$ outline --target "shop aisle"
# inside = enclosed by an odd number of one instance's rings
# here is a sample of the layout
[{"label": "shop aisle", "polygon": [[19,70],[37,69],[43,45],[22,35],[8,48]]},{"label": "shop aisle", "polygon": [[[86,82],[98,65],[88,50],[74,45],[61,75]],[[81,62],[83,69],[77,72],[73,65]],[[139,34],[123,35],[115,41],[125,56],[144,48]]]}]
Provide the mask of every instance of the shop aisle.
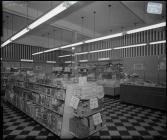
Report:
[{"label": "shop aisle", "polygon": [[[161,138],[162,139],[166,139],[166,113],[159,111],[137,106],[126,104],[120,103],[118,99],[115,99],[105,98],[105,106],[106,124],[107,127],[91,136],[90,138],[105,139],[111,139],[115,138],[124,139],[134,139],[138,138],[151,139],[157,139]],[[7,140],[12,139],[10,140],[19,139],[54,139],[54,140],[58,139],[58,137],[54,135],[46,129],[37,123],[20,111],[13,107],[7,103],[3,103],[3,138]]]}]

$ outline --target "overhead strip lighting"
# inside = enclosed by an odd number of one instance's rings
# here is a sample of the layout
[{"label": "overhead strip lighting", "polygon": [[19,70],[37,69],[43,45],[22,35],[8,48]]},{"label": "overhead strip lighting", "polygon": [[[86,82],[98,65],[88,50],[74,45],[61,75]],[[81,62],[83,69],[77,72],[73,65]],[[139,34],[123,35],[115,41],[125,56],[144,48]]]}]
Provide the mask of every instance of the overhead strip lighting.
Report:
[{"label": "overhead strip lighting", "polygon": [[65,63],[74,63],[74,61],[65,61]]},{"label": "overhead strip lighting", "polygon": [[111,59],[109,58],[99,58],[98,60],[100,61],[109,60]]},{"label": "overhead strip lighting", "polygon": [[12,42],[10,39],[6,41],[0,46],[3,47]]},{"label": "overhead strip lighting", "polygon": [[72,56],[72,54],[68,55],[63,55],[58,57],[65,57]]},{"label": "overhead strip lighting", "polygon": [[166,43],[166,40],[162,40],[162,41],[151,42],[148,44],[152,45],[155,44],[159,44]]},{"label": "overhead strip lighting", "polygon": [[22,30],[6,41],[0,46],[3,47],[8,44],[12,41],[13,41],[22,36],[31,30],[37,27],[45,22],[49,20],[55,16],[59,14],[70,7],[71,6],[78,2],[79,1],[65,1],[63,2],[53,9],[45,14],[35,21],[28,26],[29,27]]},{"label": "overhead strip lighting", "polygon": [[163,23],[160,23],[148,26],[144,27],[131,30],[130,30],[125,33],[130,34],[140,32],[148,30],[162,27],[166,26],[166,22],[161,22]]},{"label": "overhead strip lighting", "polygon": [[[120,32],[122,33],[118,33],[110,35],[109,35],[102,37],[97,38],[88,40],[81,42],[76,43],[67,45],[57,48],[50,49],[46,51],[32,54],[33,55],[40,54],[46,52],[48,52],[56,50],[60,48],[60,49],[64,49],[67,48],[81,45],[86,43],[90,43],[103,40],[112,38],[119,37],[124,35],[124,32]],[[130,34],[143,31],[153,29],[162,27],[166,26],[166,22],[161,22],[163,23],[160,23],[144,27],[140,28],[127,31],[126,30],[126,34]]]},{"label": "overhead strip lighting", "polygon": [[32,29],[36,28],[36,27],[52,18],[56,15],[57,15],[65,10],[76,3],[78,1],[66,1],[62,3],[55,8],[50,11],[44,15],[40,18],[36,20],[36,21],[29,25],[29,28]]},{"label": "overhead strip lighting", "polygon": [[143,46],[148,45],[145,43],[141,44],[139,44],[126,46],[118,47],[112,49],[121,49],[134,47]]},{"label": "overhead strip lighting", "polygon": [[11,38],[12,42],[13,41],[22,36],[28,32],[29,32],[30,29],[26,28],[22,30],[13,36]]},{"label": "overhead strip lighting", "polygon": [[116,33],[118,34],[109,35],[102,37],[97,38],[88,40],[86,41],[83,42],[85,43],[89,43],[103,40],[113,38],[118,37],[123,35],[123,33]]},{"label": "overhead strip lighting", "polygon": [[106,51],[112,50],[112,48],[108,48],[110,49],[103,49],[99,50],[91,51],[88,53],[93,53]]},{"label": "overhead strip lighting", "polygon": [[88,60],[79,60],[79,62],[88,62]]},{"label": "overhead strip lighting", "polygon": [[80,53],[76,53],[73,55],[78,55],[87,54],[90,52],[84,52]]},{"label": "overhead strip lighting", "polygon": [[79,42],[77,43],[76,43],[64,46],[63,46],[59,48],[63,49],[76,46],[84,44],[84,42]]},{"label": "overhead strip lighting", "polygon": [[46,63],[56,63],[56,61],[46,61]]},{"label": "overhead strip lighting", "polygon": [[23,59],[20,60],[23,62],[33,62],[33,60]]}]

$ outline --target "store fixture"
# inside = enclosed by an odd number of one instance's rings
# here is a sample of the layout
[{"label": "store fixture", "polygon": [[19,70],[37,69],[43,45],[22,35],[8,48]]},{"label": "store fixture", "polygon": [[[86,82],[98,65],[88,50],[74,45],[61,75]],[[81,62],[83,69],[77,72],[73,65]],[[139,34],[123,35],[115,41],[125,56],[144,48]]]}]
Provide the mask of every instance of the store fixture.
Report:
[{"label": "store fixture", "polygon": [[[19,74],[11,75],[9,78],[7,91],[5,95],[6,100],[43,126],[62,138],[70,138],[74,137],[83,138],[87,137],[105,127],[105,117],[103,113],[103,98],[104,96],[103,87],[94,82],[87,82],[86,77],[79,77],[78,83],[75,79],[75,77],[69,80],[68,78],[55,78],[52,74],[48,75],[40,73],[33,74],[33,72],[23,71]],[[64,69],[64,73],[70,70]]]}]

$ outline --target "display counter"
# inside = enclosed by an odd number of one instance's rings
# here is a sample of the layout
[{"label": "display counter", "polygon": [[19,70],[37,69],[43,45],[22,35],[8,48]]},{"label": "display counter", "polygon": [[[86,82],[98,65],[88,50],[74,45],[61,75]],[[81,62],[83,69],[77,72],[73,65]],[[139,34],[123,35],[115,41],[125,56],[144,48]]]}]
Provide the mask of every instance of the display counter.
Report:
[{"label": "display counter", "polygon": [[156,109],[165,110],[166,112],[166,87],[156,86],[141,85],[127,84],[121,84],[120,87],[120,101],[122,102],[134,104],[148,107]]}]

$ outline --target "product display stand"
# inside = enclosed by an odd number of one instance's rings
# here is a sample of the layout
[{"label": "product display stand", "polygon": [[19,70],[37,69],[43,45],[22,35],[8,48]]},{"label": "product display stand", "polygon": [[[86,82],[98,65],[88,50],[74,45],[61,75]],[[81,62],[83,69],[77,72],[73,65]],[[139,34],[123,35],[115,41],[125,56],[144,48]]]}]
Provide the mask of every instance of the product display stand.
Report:
[{"label": "product display stand", "polygon": [[5,96],[8,102],[9,102],[13,105],[32,118],[37,122],[42,125],[53,133],[57,135],[61,138],[74,138],[72,137],[84,138],[89,136],[96,132],[105,127],[105,117],[103,114],[103,98],[104,96],[103,87],[98,85],[93,82],[84,84],[79,82],[80,83],[75,83],[71,82],[66,84],[65,82],[63,86],[58,85],[56,86],[38,83],[26,81],[20,81],[16,80],[12,85],[10,81],[10,85],[7,91]]}]

